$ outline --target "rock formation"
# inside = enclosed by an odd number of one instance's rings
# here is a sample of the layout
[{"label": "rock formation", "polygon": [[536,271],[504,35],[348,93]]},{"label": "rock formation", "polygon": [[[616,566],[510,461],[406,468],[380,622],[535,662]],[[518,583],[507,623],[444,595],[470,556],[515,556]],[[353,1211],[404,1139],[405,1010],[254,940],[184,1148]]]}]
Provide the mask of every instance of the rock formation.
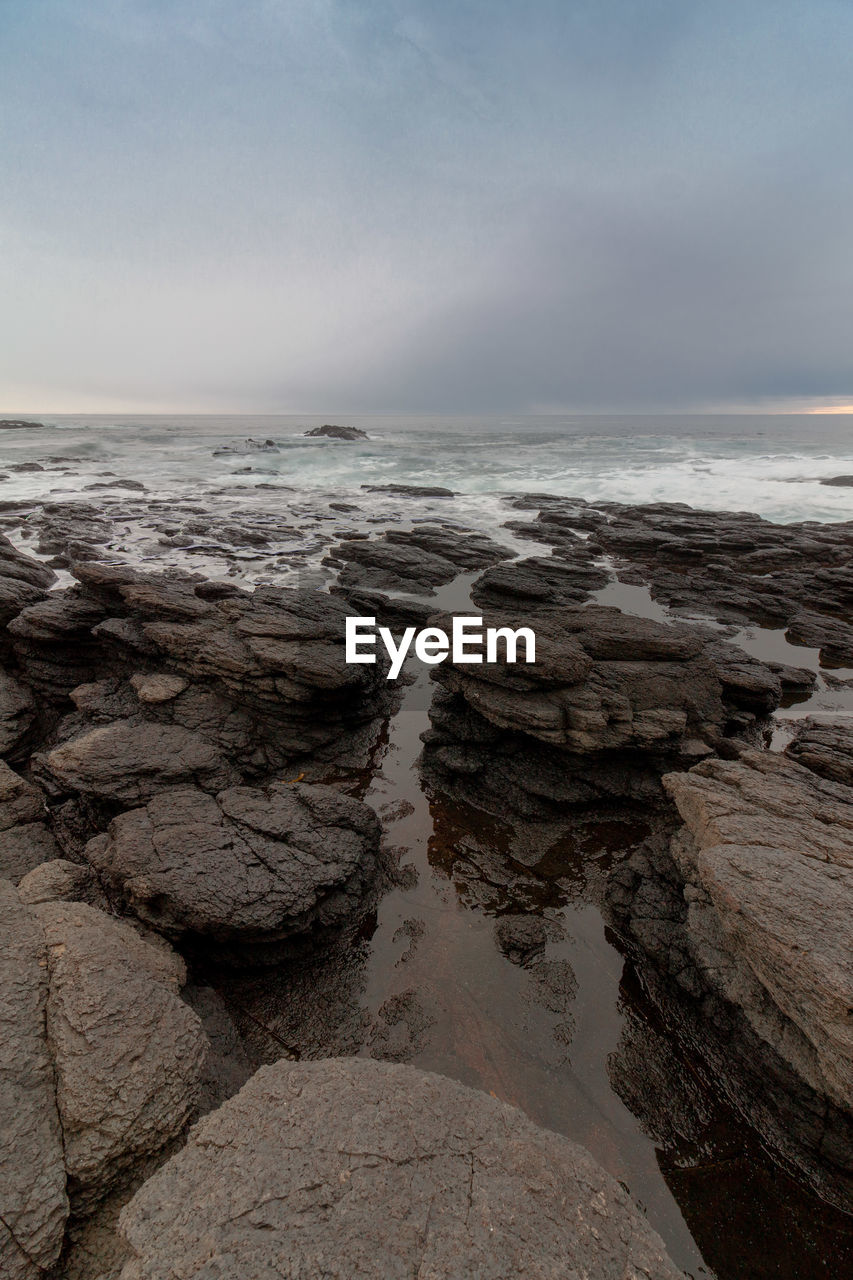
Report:
[{"label": "rock formation", "polygon": [[147,1182],[121,1214],[120,1227],[132,1250],[121,1280],[185,1280],[204,1272],[247,1280],[279,1274],[363,1276],[380,1280],[418,1274],[441,1280],[474,1275],[490,1280],[561,1275],[630,1276],[675,1280],[678,1275],[661,1242],[616,1182],[579,1146],[533,1125],[518,1110],[442,1077],[386,1063],[335,1059],[317,1063],[281,1063],[261,1069],[239,1094],[194,1129],[186,1147]]}]

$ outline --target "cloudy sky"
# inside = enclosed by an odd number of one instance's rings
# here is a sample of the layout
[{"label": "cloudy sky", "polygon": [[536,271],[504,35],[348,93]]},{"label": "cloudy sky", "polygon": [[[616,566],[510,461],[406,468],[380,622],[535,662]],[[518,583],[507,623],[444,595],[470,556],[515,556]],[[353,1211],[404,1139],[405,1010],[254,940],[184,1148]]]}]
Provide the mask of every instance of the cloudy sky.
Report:
[{"label": "cloudy sky", "polygon": [[505,412],[806,405],[853,401],[853,4],[846,0],[185,0],[0,0],[0,411],[159,410]]}]

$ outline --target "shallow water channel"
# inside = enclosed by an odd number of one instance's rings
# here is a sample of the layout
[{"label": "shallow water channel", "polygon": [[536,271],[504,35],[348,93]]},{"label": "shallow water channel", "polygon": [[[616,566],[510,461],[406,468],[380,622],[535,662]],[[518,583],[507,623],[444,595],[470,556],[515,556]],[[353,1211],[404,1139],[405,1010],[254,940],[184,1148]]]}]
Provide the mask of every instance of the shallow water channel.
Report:
[{"label": "shallow water channel", "polygon": [[[666,1034],[616,933],[604,922],[603,897],[608,870],[647,834],[649,815],[628,806],[577,818],[559,834],[528,824],[508,825],[425,791],[417,765],[432,689],[427,669],[418,667],[378,746],[374,773],[353,786],[382,817],[387,845],[400,856],[396,874],[358,930],[327,951],[274,972],[221,979],[216,983],[259,1058],[357,1053],[403,1061],[445,1074],[520,1106],[534,1120],[583,1144],[630,1192],[664,1239],[675,1262],[691,1276],[734,1280],[841,1276],[853,1263],[853,1221],[798,1184],[763,1151],[760,1142]],[[600,595],[629,612],[665,613],[644,590],[613,585]],[[474,575],[463,575],[433,598],[437,609],[473,610],[467,592]],[[533,927],[537,945],[518,944],[519,923]],[[799,666],[817,661],[810,650],[795,650]],[[776,642],[752,629],[755,649]],[[808,702],[833,695],[824,683]],[[849,689],[840,695],[845,711]]]}]

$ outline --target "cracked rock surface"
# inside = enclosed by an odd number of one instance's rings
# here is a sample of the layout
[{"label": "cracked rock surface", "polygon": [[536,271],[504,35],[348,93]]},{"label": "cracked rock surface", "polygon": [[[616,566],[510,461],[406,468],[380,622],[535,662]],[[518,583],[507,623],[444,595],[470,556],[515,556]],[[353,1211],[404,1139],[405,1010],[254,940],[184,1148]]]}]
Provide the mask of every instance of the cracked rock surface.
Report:
[{"label": "cracked rock surface", "polygon": [[315,924],[332,924],[351,908],[350,896],[358,897],[373,869],[381,831],[375,813],[363,803],[326,786],[278,783],[263,788],[234,786],[211,796],[191,786],[162,791],[145,806],[117,816],[106,834],[89,841],[84,855],[136,915],[171,937],[189,933],[222,939],[271,940],[302,931]]},{"label": "cracked rock surface", "polygon": [[261,1069],[236,1096],[194,1128],[187,1145],[145,1184],[121,1214],[120,1229],[132,1250],[121,1280],[187,1280],[201,1275],[231,1280],[268,1280],[282,1276],[339,1276],[399,1280],[417,1275],[437,1280],[474,1276],[481,1280],[550,1280],[555,1276],[589,1276],[599,1280],[673,1280],[679,1275],[657,1237],[617,1183],[578,1145],[535,1126],[514,1108],[447,1079],[411,1068],[361,1059],[334,1059],[316,1063],[281,1062]]}]

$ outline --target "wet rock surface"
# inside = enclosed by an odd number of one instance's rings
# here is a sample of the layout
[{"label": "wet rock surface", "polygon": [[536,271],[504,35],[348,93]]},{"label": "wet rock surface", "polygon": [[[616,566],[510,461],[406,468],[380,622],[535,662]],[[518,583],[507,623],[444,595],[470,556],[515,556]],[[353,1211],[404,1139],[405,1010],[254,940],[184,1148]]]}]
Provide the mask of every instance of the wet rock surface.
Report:
[{"label": "wet rock surface", "polygon": [[[849,1196],[849,1053],[842,1004],[850,996],[842,944],[849,864],[836,861],[851,788],[849,731],[840,717],[774,721],[774,708],[846,699],[846,683],[780,641],[763,663],[735,643],[745,622],[768,623],[842,667],[847,660],[850,526],[788,526],[673,507],[632,508],[534,495],[512,501],[506,540],[469,524],[448,489],[374,485],[342,504],[276,487],[268,508],[219,495],[229,514],[110,489],[83,503],[5,504],[0,523],[75,577],[62,591],[47,566],[0,544],[0,588],[7,582],[5,759],[0,774],[0,873],[20,882],[17,902],[41,939],[42,1002],[63,1030],[47,1053],[54,1081],[66,1080],[72,1165],[57,1175],[61,1197],[21,1226],[46,1260],[67,1240],[50,1280],[115,1280],[128,1249],[114,1234],[121,1202],[183,1140],[188,1117],[222,1104],[262,1062],[345,1053],[436,1068],[518,1103],[548,1127],[577,1136],[641,1199],[665,1177],[719,1276],[734,1280],[746,1253],[764,1275],[808,1274],[815,1258],[851,1256],[833,1217],[823,1252],[809,1239],[808,1216]],[[451,620],[436,608],[485,613],[486,625],[535,626],[537,667],[443,665],[389,722],[407,687],[385,681],[385,665],[345,667],[344,620],[354,611],[396,628]],[[747,1179],[761,1178],[751,1244],[729,1259],[709,1226],[724,1212],[742,1228]],[[614,573],[661,622],[610,608]],[[187,953],[191,985],[177,956],[150,969],[151,928]],[[145,548],[169,563],[202,567],[146,574],[118,561]],[[770,1241],[788,1220],[805,1222],[790,1259]],[[635,1166],[634,1116],[662,1152]],[[612,958],[627,956],[617,1015],[609,1011]],[[659,780],[674,769],[685,782],[683,816]],[[79,1072],[70,1021],[84,1028],[91,1059]],[[821,1190],[822,1202],[784,1184],[782,1166]],[[649,1214],[678,1237],[682,1218],[656,1203]],[[612,1044],[604,1085],[585,1059]],[[424,759],[427,799],[414,766],[431,701]],[[170,1079],[160,1102],[146,1089],[154,1067]],[[692,810],[714,807],[714,845]],[[785,755],[752,754],[776,730]],[[295,571],[297,590],[262,582]],[[250,453],[272,453],[276,442],[248,441]],[[682,1248],[678,1262],[695,1271],[698,1255]],[[672,621],[660,602],[698,617]],[[381,854],[373,807],[386,830]],[[123,1024],[138,1021],[145,1044]]]},{"label": "wet rock surface", "polygon": [[420,1273],[440,1277],[476,1274],[484,1277],[549,1276],[559,1271],[600,1276],[644,1275],[661,1280],[678,1275],[663,1246],[619,1186],[578,1146],[534,1126],[517,1110],[438,1076],[369,1061],[333,1060],[314,1064],[283,1063],[260,1070],[236,1097],[195,1129],[186,1148],[146,1184],[121,1215],[121,1230],[133,1251],[122,1280],[166,1280],[224,1268],[236,1280],[275,1274],[285,1256],[291,1269],[308,1274],[339,1273],[382,1278]]}]

